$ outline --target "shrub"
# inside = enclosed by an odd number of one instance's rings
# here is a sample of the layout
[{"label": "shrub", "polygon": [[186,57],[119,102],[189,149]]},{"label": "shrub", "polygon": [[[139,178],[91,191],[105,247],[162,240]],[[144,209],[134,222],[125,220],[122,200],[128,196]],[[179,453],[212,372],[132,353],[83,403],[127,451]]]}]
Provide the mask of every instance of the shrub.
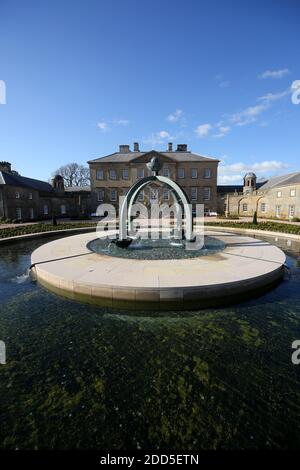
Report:
[{"label": "shrub", "polygon": [[219,219],[230,220],[239,220],[239,216],[234,214],[232,214],[227,216],[223,215],[218,216]]},{"label": "shrub", "polygon": [[255,225],[259,224],[258,223],[257,218],[257,211],[255,211],[253,217],[252,223]]},{"label": "shrub", "polygon": [[59,230],[82,228],[95,227],[96,229],[97,222],[90,222],[89,224],[83,223],[59,223],[56,227],[51,224],[47,224],[39,223],[30,225],[26,225],[17,227],[0,229],[0,238],[4,238],[22,235],[54,231]]},{"label": "shrub", "polygon": [[264,222],[258,222],[256,225],[251,222],[231,222],[221,221],[219,222],[208,222],[207,225],[212,226],[228,227],[232,228],[245,229],[251,229],[256,230],[269,231],[287,233],[300,235],[300,226],[298,225],[289,224],[277,222],[268,221]]}]

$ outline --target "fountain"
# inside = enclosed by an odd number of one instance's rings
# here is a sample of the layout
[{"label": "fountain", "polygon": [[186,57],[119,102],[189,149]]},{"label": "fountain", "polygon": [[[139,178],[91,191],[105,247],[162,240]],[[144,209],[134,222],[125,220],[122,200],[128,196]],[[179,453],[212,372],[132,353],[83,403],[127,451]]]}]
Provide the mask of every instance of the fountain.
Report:
[{"label": "fountain", "polygon": [[[280,281],[284,273],[285,255],[280,249],[264,241],[244,236],[210,230],[203,233],[203,227],[193,223],[191,204],[184,190],[177,183],[166,177],[158,175],[161,167],[158,157],[153,157],[147,166],[152,171],[152,175],[137,181],[128,191],[121,205],[119,216],[119,228],[88,233],[60,239],[43,245],[32,253],[32,271],[38,282],[50,290],[75,300],[116,308],[137,309],[183,310],[231,303],[261,294]],[[175,201],[176,214],[184,213],[184,225],[178,216],[174,221],[173,238],[170,238],[170,229],[159,228],[159,237],[148,238],[149,224],[142,228],[134,235],[133,219],[134,205],[141,190],[152,183],[162,184],[169,187]]]}]

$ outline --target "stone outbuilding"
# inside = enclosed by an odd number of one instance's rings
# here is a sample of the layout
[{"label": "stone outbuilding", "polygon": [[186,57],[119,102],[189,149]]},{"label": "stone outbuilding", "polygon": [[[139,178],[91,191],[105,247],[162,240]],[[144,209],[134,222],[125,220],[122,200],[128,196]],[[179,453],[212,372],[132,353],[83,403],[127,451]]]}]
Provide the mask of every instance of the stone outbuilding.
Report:
[{"label": "stone outbuilding", "polygon": [[10,162],[0,162],[0,217],[5,219],[25,221],[42,220],[48,219],[53,216],[60,217],[76,217],[90,215],[90,187],[77,187],[65,188],[62,176],[57,175],[52,179],[51,184],[43,181],[22,176],[17,172],[12,170]]},{"label": "stone outbuilding", "polygon": [[222,214],[234,216],[253,216],[256,210],[258,217],[264,218],[290,220],[300,218],[300,172],[296,172],[281,176],[273,177],[266,181],[258,182],[255,174],[251,172],[244,175],[244,184],[235,186],[218,186],[218,212]]}]

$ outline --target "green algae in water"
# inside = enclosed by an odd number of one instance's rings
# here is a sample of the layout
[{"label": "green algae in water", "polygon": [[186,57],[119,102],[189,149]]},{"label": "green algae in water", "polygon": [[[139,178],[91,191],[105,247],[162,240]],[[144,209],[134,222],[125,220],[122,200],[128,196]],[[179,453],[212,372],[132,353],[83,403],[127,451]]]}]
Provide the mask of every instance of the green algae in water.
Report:
[{"label": "green algae in water", "polygon": [[0,447],[10,449],[59,448],[158,449],[275,448],[300,447],[299,427],[300,417],[300,368],[291,364],[292,340],[300,338],[300,271],[296,258],[289,258],[290,276],[274,290],[263,296],[233,307],[187,312],[128,312],[102,309],[66,300],[44,290],[23,276],[30,263],[30,254],[42,241],[30,241],[0,248],[0,290],[1,300],[0,323],[0,336],[7,344],[7,365],[0,367]]}]

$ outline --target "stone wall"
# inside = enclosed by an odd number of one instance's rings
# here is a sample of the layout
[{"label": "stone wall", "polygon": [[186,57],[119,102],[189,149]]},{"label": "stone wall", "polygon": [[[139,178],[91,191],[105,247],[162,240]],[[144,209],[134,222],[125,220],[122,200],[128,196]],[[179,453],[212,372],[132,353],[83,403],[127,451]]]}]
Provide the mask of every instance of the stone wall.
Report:
[{"label": "stone wall", "polygon": [[223,199],[219,195],[219,209],[226,204],[226,209],[224,207],[223,212],[227,210],[230,215],[248,216],[252,216],[256,210],[259,218],[276,218],[286,220],[295,217],[300,218],[300,185],[295,185],[291,185],[273,188],[265,191],[255,191],[251,194],[247,195],[237,194],[232,193],[227,196],[223,194]]},{"label": "stone wall", "polygon": [[0,192],[0,217],[4,217],[12,220],[16,219],[27,220],[33,220],[46,219],[51,218],[53,214],[58,217],[72,217],[82,215],[89,215],[91,210],[90,196],[89,193],[83,194],[76,194],[64,192],[60,194],[52,193],[42,193],[33,189],[15,186],[6,185],[2,185]]}]

